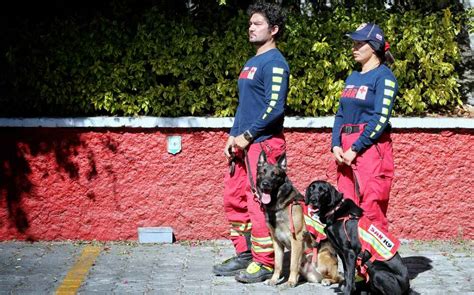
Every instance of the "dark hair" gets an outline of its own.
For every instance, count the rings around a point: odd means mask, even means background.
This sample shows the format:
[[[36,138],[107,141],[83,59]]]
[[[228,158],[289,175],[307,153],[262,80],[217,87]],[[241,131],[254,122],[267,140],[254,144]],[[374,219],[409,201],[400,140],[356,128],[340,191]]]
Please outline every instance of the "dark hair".
[[[251,17],[253,14],[258,13],[264,16],[269,24],[270,28],[273,28],[274,26],[278,26],[278,32],[275,34],[274,39],[277,40],[283,35],[285,23],[286,21],[286,17],[280,6],[274,4],[262,2],[257,2],[249,7],[247,11],[248,15]]]
[[[377,56],[381,61],[381,63],[386,63],[390,64],[394,62],[394,58],[389,49],[390,47],[386,41],[386,43],[382,45],[381,43],[372,41],[367,41],[368,43],[372,48]]]

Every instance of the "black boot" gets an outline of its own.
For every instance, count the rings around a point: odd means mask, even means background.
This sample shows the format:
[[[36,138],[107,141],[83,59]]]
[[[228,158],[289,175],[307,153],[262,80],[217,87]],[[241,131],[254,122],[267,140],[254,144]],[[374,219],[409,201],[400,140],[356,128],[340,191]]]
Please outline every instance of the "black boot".
[[[232,276],[236,274],[240,271],[246,269],[248,265],[252,262],[252,256],[251,251],[247,251],[238,254],[238,255],[233,257],[226,260],[220,264],[214,265],[213,270],[214,274],[221,276]]]
[[[269,267],[257,262],[253,262],[244,270],[239,272],[235,277],[236,280],[243,283],[255,283],[262,282],[266,280],[271,278],[273,274],[273,268]]]

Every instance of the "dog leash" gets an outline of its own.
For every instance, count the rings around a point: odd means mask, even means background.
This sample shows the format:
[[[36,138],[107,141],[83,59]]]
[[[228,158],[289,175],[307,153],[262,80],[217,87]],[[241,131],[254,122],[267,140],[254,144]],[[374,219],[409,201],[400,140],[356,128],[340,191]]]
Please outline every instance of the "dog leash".
[[[362,196],[360,192],[360,185],[358,180],[359,178],[355,170],[357,170],[355,166],[355,165],[352,167],[351,168],[353,175],[355,186],[354,191],[355,189],[355,194],[360,202],[362,202]]]
[[[250,164],[248,157],[248,153],[247,149],[245,149],[243,150],[244,154],[245,163],[247,170],[247,172],[251,189],[251,191],[254,196],[254,200],[262,205],[260,199],[261,201],[261,197],[255,185],[252,174]],[[260,145],[263,151],[263,147],[260,142]]]

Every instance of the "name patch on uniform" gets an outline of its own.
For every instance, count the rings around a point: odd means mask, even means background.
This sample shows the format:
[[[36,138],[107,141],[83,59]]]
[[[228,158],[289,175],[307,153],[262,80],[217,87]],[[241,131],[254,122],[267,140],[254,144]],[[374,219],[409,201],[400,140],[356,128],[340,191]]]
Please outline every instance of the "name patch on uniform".
[[[341,96],[347,98],[353,98],[363,100],[365,100],[367,95],[368,89],[368,87],[364,85],[361,86],[347,85],[343,91]]]
[[[257,70],[257,67],[244,67],[244,68],[241,72],[239,76],[239,79],[253,79],[255,74]]]
[[[358,99],[365,100],[367,94],[368,88],[367,86],[360,86],[357,92],[356,97]]]
[[[386,235],[372,224],[371,224],[369,228],[368,232],[383,244],[388,250],[392,250],[393,246],[394,248],[395,243],[390,240]]]

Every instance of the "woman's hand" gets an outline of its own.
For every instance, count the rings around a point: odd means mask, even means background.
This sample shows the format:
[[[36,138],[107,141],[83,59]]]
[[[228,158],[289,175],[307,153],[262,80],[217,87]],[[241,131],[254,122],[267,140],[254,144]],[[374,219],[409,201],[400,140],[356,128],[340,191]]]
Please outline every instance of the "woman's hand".
[[[342,154],[344,164],[348,165],[349,166],[351,165],[353,161],[356,157],[357,156],[357,152],[354,151],[350,148],[344,152],[343,155]]]
[[[338,165],[342,165],[344,162],[343,155],[344,153],[341,147],[337,146],[334,146],[332,150],[332,152]]]

